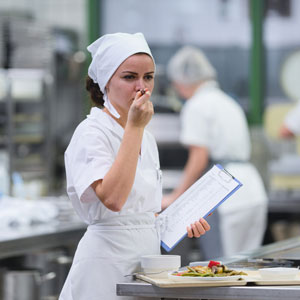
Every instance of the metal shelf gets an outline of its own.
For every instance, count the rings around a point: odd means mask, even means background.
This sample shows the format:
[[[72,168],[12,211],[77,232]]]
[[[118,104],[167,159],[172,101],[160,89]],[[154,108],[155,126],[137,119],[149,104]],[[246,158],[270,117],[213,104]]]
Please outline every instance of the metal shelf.
[[[18,228],[6,230],[4,233],[0,234],[0,259],[3,259],[16,256],[30,254],[35,251],[51,248],[72,245],[76,245],[86,230],[86,224],[76,221],[69,221],[67,222],[51,223],[43,225],[31,226],[27,228]]]
[[[12,172],[27,173],[31,171],[35,174],[39,173],[37,179],[43,178],[47,178],[46,186],[48,191],[51,189],[51,185],[53,181],[53,161],[54,147],[51,141],[51,102],[51,98],[52,80],[48,80],[51,76],[48,71],[40,69],[2,69],[0,72],[2,83],[5,87],[5,93],[0,102],[0,119],[5,121],[0,123],[0,147],[7,149],[9,156],[10,194],[12,194]],[[43,172],[45,176],[41,176]]]

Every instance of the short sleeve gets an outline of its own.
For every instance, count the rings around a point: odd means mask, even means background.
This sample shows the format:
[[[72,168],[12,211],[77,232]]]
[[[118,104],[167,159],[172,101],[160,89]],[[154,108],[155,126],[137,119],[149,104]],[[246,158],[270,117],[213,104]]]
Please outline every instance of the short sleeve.
[[[204,111],[195,105],[191,105],[188,102],[183,109],[181,113],[181,123],[180,142],[185,145],[190,145],[203,146],[207,147],[209,144],[209,129],[208,127],[209,123],[205,114]]]
[[[95,197],[89,197],[96,194],[90,191],[90,185],[97,180],[102,179],[111,167],[114,159],[113,156],[113,152],[107,136],[103,132],[102,134],[90,132],[77,137],[71,142],[65,154],[65,164],[67,176],[67,184],[72,186],[80,200],[83,202],[87,202],[100,201]]]

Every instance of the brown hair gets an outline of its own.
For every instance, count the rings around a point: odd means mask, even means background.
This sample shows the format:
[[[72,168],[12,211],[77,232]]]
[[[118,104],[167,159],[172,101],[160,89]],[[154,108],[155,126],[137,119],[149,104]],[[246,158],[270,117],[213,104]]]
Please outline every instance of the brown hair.
[[[95,82],[88,76],[86,78],[86,90],[89,92],[90,96],[91,99],[95,106],[102,108],[104,107],[104,103],[103,94],[100,89],[97,83],[93,83]]]

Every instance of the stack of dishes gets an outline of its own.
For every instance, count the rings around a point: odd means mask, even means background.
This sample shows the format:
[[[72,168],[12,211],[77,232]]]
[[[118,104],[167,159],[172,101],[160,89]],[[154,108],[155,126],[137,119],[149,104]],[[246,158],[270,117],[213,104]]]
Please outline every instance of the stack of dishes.
[[[146,256],[142,256],[141,259],[141,264],[142,272],[146,275],[152,277],[160,277],[158,278],[168,277],[168,272],[173,271],[175,271],[179,269],[181,265],[181,257],[178,255],[148,255]]]

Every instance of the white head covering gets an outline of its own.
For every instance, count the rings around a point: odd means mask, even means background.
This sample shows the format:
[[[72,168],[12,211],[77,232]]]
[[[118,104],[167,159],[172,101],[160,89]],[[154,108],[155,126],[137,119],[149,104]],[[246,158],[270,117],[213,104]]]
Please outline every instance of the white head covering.
[[[89,77],[93,79],[94,83],[98,83],[100,89],[103,94],[104,104],[111,114],[117,118],[121,117],[120,116],[109,100],[105,88],[109,80],[120,65],[130,56],[137,53],[145,53],[149,55],[155,63],[149,47],[142,33],[129,34],[127,33],[116,33],[112,34],[107,34],[101,37],[86,48],[92,54],[92,61],[89,67],[88,72]]]
[[[203,80],[212,80],[216,79],[216,71],[210,63],[202,51],[197,48],[189,46],[184,46],[172,57],[168,64],[167,69],[167,74],[169,78],[173,81],[185,84],[193,84]]]

